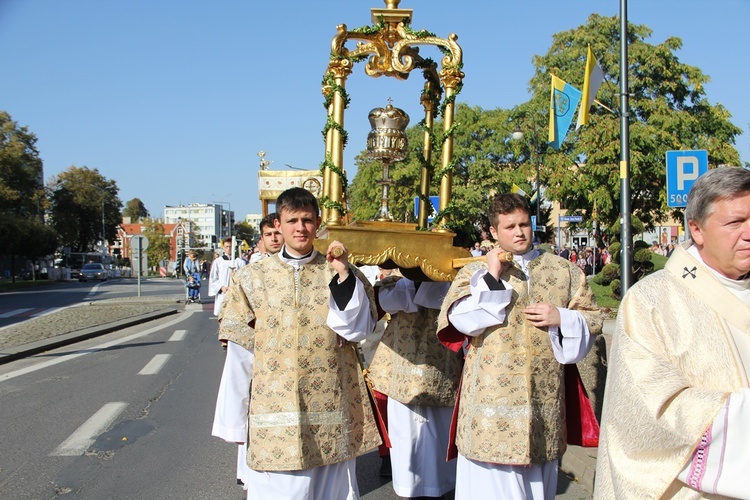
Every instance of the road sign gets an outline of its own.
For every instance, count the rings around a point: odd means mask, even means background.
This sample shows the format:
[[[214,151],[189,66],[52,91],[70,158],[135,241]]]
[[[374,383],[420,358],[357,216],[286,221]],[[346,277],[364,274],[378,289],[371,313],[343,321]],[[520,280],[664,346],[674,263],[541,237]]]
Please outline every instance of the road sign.
[[[688,194],[693,184],[698,177],[708,171],[708,156],[706,150],[686,150],[684,151],[666,151],[666,159],[667,201],[669,207],[686,207]]]
[[[139,247],[141,251],[148,249],[149,242],[148,238],[143,235],[135,235],[131,237],[131,248],[136,249],[134,250],[138,251]]]
[[[572,222],[579,223],[583,221],[583,216],[559,216],[559,222]]]
[[[437,213],[439,205],[439,196],[429,196],[431,207],[427,206],[428,212],[428,218],[427,220],[429,224],[434,221],[434,217]],[[418,217],[419,209],[419,198],[418,196],[414,198],[414,211],[415,217]]]

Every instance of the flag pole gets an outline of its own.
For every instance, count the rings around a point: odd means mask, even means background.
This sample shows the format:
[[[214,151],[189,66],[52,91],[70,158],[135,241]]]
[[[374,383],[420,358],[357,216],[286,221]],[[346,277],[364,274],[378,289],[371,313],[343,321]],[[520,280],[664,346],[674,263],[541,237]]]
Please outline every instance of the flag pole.
[[[632,284],[632,265],[633,255],[632,251],[631,198],[629,177],[630,173],[629,128],[628,60],[627,27],[627,0],[620,0],[620,112],[621,124],[620,143],[621,147],[620,156],[620,179],[621,247],[620,261],[621,265],[621,297],[625,294]]]

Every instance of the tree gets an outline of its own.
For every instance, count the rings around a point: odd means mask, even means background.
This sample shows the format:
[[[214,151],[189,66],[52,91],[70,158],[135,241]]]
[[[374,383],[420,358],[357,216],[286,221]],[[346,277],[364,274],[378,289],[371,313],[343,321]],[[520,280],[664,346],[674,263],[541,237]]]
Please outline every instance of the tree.
[[[171,245],[170,238],[165,234],[163,225],[157,220],[152,219],[148,219],[144,221],[145,228],[142,234],[148,238],[149,244],[146,250],[148,261],[153,265],[157,265],[162,261],[166,261],[170,259],[171,249]]]
[[[122,218],[130,218],[132,223],[136,223],[142,219],[149,217],[149,213],[142,201],[138,198],[134,198],[125,203],[125,207],[122,213]]]
[[[253,239],[255,230],[252,225],[244,221],[240,221],[235,224],[235,235],[237,240],[251,242]]]
[[[44,225],[42,215],[46,207],[43,182],[43,164],[36,147],[37,137],[25,127],[19,127],[7,112],[0,111],[0,240],[3,244],[0,248],[0,254],[11,257],[11,264],[14,268],[16,257],[27,258],[32,260],[53,254],[57,247],[58,237],[53,229]],[[15,278],[15,269],[10,272]]]
[[[710,80],[699,68],[682,63],[674,53],[683,45],[679,38],[672,37],[657,45],[646,43],[651,31],[646,25],[629,25],[629,90],[632,94],[630,101],[630,181],[632,213],[649,228],[671,216],[680,220],[683,211],[667,208],[664,158],[666,150],[707,149],[711,165],[728,164],[739,165],[739,155],[733,145],[741,130],[729,122],[730,114],[723,106],[710,104],[703,85]],[[592,214],[596,205],[598,221],[609,227],[619,219],[619,169],[620,137],[619,116],[596,105],[591,109],[591,123],[577,131],[571,129],[560,151],[547,153],[541,176],[549,197],[565,201],[566,209]],[[548,108],[551,73],[580,88],[582,84],[587,45],[590,44],[610,82],[617,82],[619,73],[619,18],[591,15],[584,26],[554,35],[552,46],[546,55],[535,58],[536,73],[530,83],[533,99],[515,110],[520,118]],[[598,99],[613,109],[619,105],[619,84],[607,83],[599,90]]]
[[[117,195],[119,190],[115,181],[106,179],[96,168],[70,166],[72,167],[52,178],[48,185],[51,195],[50,217],[52,225],[61,236],[62,244],[74,251],[93,251],[97,242],[102,240],[102,205],[104,208],[104,238],[112,242],[116,236],[116,228],[120,221],[121,202]]]
[[[27,127],[19,127],[7,112],[0,111],[0,212],[22,216],[41,215],[44,208],[43,203],[44,198],[43,183],[43,163],[36,148],[37,137],[28,131]]]
[[[15,280],[16,270],[16,258],[25,258],[33,261],[53,254],[57,248],[59,239],[57,234],[51,227],[46,225],[36,217],[25,217],[14,215],[0,214],[0,241],[3,241],[2,254],[11,257],[11,275]]]

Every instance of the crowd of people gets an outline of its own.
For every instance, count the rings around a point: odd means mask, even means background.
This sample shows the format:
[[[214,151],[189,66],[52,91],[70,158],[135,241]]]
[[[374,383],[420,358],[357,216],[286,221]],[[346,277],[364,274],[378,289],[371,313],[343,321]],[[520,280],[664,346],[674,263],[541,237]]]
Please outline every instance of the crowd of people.
[[[570,248],[564,243],[559,249],[552,245],[551,249],[552,253],[576,265],[583,271],[586,276],[592,276],[602,269],[603,266],[611,262],[611,256],[606,248],[590,247],[574,247]],[[475,257],[486,255],[497,245],[489,239],[485,239],[480,242],[476,242],[470,252]]]
[[[261,232],[265,253],[253,263],[231,269],[218,312],[219,339],[226,347],[226,359],[218,394],[212,434],[237,446],[237,478],[252,499],[359,499],[355,458],[379,447],[396,495],[403,497],[439,497],[454,489],[456,499],[492,498],[547,499],[555,497],[559,462],[580,416],[567,409],[566,379],[578,372],[566,369],[586,357],[605,319],[588,284],[586,264],[598,268],[607,263],[607,253],[585,248],[548,251],[534,246],[528,200],[517,194],[498,194],[488,208],[491,238],[474,246],[475,261],[463,266],[451,283],[419,282],[392,271],[354,267],[344,243],[335,240],[321,253],[313,245],[320,222],[317,200],[305,189],[293,188],[279,195],[269,231]],[[605,394],[595,492],[596,498],[708,497],[713,494],[748,499],[743,476],[750,456],[745,445],[750,416],[750,339],[750,171],[726,167],[702,175],[692,189],[686,210],[692,241],[676,247],[665,269],[641,280],[625,295],[618,313]],[[363,364],[360,346],[377,330],[381,336]],[[230,258],[213,264],[227,266]]]

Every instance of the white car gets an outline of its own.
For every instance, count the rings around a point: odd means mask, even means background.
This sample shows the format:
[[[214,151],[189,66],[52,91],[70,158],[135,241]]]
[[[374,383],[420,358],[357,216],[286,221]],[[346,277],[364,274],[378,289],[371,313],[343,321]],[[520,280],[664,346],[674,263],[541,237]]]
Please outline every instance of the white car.
[[[108,279],[108,275],[107,271],[102,264],[98,263],[90,263],[84,265],[80,272],[79,277],[79,282],[84,282],[90,279],[97,279],[101,281],[105,281]]]

